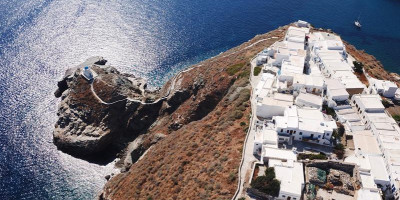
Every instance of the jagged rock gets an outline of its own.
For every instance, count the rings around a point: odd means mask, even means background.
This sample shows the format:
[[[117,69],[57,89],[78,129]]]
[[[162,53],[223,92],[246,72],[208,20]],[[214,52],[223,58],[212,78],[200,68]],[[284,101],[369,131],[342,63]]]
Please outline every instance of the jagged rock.
[[[61,150],[74,156],[84,158],[91,157],[104,152],[111,155],[125,147],[123,144],[132,140],[148,128],[158,117],[162,101],[156,102],[149,104],[142,103],[145,99],[149,98],[142,88],[146,85],[144,79],[138,78],[128,75],[121,74],[113,67],[104,65],[106,61],[100,57],[94,57],[76,67],[69,69],[62,80],[58,84],[58,88],[54,95],[57,97],[62,97],[57,115],[59,116],[53,135],[55,145]],[[88,82],[81,74],[82,66],[90,66],[96,77],[92,82]],[[151,98],[157,97],[157,93],[152,93]]]

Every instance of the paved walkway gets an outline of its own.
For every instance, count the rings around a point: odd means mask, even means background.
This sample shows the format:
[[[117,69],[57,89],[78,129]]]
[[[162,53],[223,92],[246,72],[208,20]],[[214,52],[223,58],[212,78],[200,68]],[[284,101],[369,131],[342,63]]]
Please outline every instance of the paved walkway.
[[[254,124],[256,119],[257,119],[255,115],[256,111],[256,102],[254,98],[253,99],[254,89],[260,79],[259,77],[260,75],[256,78],[253,76],[253,72],[255,65],[255,60],[252,60],[251,64],[251,68],[250,83],[252,87],[251,106],[252,111],[252,115],[250,121],[249,131],[244,145],[244,152],[242,156],[243,158],[242,162],[242,166],[240,169],[239,173],[240,177],[240,181],[238,190],[239,190],[237,194],[235,199],[242,198],[240,197],[245,197],[249,198],[246,193],[246,189],[249,185],[249,179],[251,175],[253,163],[260,161],[253,155],[254,140],[255,132],[255,128]]]

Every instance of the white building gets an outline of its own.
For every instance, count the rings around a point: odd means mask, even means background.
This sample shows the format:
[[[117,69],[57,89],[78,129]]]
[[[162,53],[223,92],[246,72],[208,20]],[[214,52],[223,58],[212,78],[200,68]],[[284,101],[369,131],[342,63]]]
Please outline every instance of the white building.
[[[357,110],[363,117],[364,118],[366,117],[366,113],[383,113],[385,109],[386,108],[382,105],[381,98],[379,95],[353,95],[351,100],[352,104],[354,104],[357,109]]]
[[[318,75],[309,75],[301,74],[297,74],[293,76],[293,84],[292,82],[293,90],[295,91],[299,91],[303,89],[305,89],[308,93],[321,94],[322,90],[323,92],[324,84],[324,79],[322,76]]]
[[[305,93],[301,93],[296,97],[295,104],[299,107],[304,107],[315,108],[319,110],[321,110],[322,106],[323,100],[321,96],[314,95],[314,94]]]
[[[304,177],[303,166],[301,162],[297,162],[297,154],[292,150],[273,148],[264,146],[262,150],[262,159],[263,163],[268,165],[268,167],[274,167],[276,178],[281,182],[280,187],[279,196],[276,198],[278,199],[287,200],[285,199],[299,200],[301,199],[301,195],[304,188]]]
[[[370,94],[379,94],[385,97],[386,97],[390,98],[395,97],[396,92],[398,88],[396,84],[393,82],[384,80],[380,80],[372,78],[370,78],[369,81],[370,81],[370,85],[368,89]]]
[[[349,94],[343,85],[339,80],[335,79],[327,79],[329,78],[325,79],[326,90],[326,94],[328,105],[329,107],[333,107],[340,103],[345,102],[348,100],[349,96]]]
[[[278,116],[283,115],[286,108],[293,105],[293,96],[291,95],[279,93],[275,93],[267,97],[264,97],[261,101],[257,101],[256,112],[257,117],[264,118],[270,118],[274,116]]]
[[[290,55],[289,60],[283,60],[282,62],[281,69],[278,74],[279,75],[278,77],[279,81],[284,82],[286,81],[290,83],[293,83],[293,78],[295,74],[303,74],[305,61],[305,57],[301,56],[291,56]]]
[[[320,32],[315,32],[310,35],[311,57],[315,64],[319,66],[321,70],[325,75],[326,77],[333,78],[340,80],[350,95],[351,94],[359,94],[363,92],[366,86],[353,74],[353,64],[348,61],[345,47],[342,41],[339,36],[330,33]]]
[[[378,158],[370,163],[379,164],[377,172],[383,173],[385,169],[389,177],[390,184],[388,184],[395,199],[400,198],[400,128],[397,124],[385,111],[384,107],[381,102],[381,99],[379,95],[354,95],[352,98],[352,102],[363,119],[366,124],[366,128],[372,131],[378,142],[380,150],[384,155]],[[381,180],[383,185],[388,181]],[[379,159],[383,159],[383,161],[379,161]]]
[[[286,141],[290,143],[293,140],[300,140],[316,143],[323,145],[330,145],[330,140],[333,132],[337,127],[336,122],[327,120],[323,115],[324,114],[317,109],[311,108],[298,108],[295,106],[289,106],[285,111],[283,116],[277,116],[273,117],[275,124],[276,130],[279,135],[279,142]]]
[[[361,189],[357,191],[357,200],[367,200],[365,199],[372,200],[380,200],[382,199],[380,193],[376,191],[368,189]]]
[[[255,89],[255,96],[258,101],[261,101],[264,97],[268,97],[268,95],[271,95],[274,91],[274,89],[276,81],[275,81],[276,79],[274,75],[269,73],[262,73],[261,78],[261,79],[258,83]]]
[[[93,80],[94,78],[93,72],[92,71],[89,66],[85,66],[82,73],[83,77],[89,81]]]
[[[260,156],[262,151],[263,146],[264,147],[273,148],[278,148],[278,135],[276,131],[267,127],[266,127],[263,123],[262,128],[257,128],[256,133],[255,131],[254,142],[253,155]]]
[[[286,161],[288,162],[283,162],[279,160],[273,160],[275,161],[270,160],[269,167],[274,167],[275,171],[276,177],[280,182],[280,188],[279,195],[277,199],[287,200],[288,199],[297,200],[301,200],[302,192],[304,188],[304,179],[303,164],[292,160]]]

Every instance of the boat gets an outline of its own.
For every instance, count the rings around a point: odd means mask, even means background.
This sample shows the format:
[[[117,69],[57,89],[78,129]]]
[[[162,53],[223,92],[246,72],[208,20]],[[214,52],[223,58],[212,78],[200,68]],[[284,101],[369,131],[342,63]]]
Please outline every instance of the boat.
[[[361,28],[360,18],[361,12],[357,19],[354,23],[354,24],[357,28]]]
[[[357,19],[354,23],[356,27],[361,28],[361,26],[362,26],[358,20]]]

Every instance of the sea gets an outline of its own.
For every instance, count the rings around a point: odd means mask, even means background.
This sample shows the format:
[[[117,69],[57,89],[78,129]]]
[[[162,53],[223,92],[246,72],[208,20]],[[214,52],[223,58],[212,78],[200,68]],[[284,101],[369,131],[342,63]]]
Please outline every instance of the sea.
[[[387,70],[400,73],[400,0],[394,0],[233,0],[204,0],[198,1],[178,0],[0,0],[0,199],[93,199],[101,190],[106,180],[103,176],[118,171],[112,162],[106,165],[99,165],[80,160],[58,151],[52,142],[52,133],[57,117],[56,113],[59,100],[54,97],[57,81],[61,79],[66,69],[76,66],[90,56],[102,56],[122,72],[130,73],[147,78],[151,86],[160,86],[178,71],[247,41],[256,35],[264,33],[300,19],[307,21],[316,27],[329,28],[341,35],[343,39],[373,55],[382,62]],[[359,18],[363,27],[357,30],[352,23]]]

